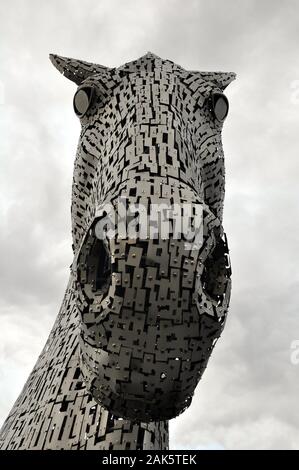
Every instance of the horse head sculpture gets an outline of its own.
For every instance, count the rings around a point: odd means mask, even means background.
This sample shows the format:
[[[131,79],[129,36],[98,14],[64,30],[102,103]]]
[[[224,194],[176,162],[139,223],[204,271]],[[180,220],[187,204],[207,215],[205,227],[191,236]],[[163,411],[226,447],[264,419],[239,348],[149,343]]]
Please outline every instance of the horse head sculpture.
[[[117,416],[135,421],[148,422],[173,418],[189,406],[195,389],[203,373],[215,343],[223,330],[228,309],[231,286],[231,274],[226,237],[222,225],[225,174],[221,132],[228,110],[228,101],[223,92],[225,88],[236,76],[232,73],[187,71],[172,62],[150,53],[119,68],[108,68],[100,65],[53,55],[49,56],[56,68],[78,86],[74,98],[74,110],[81,122],[81,131],[75,163],[72,196],[72,225],[74,256],[73,270],[77,285],[77,303],[81,318],[80,347],[81,370],[86,386],[96,401]],[[190,235],[182,228],[187,216]],[[157,217],[153,222],[152,207]]]

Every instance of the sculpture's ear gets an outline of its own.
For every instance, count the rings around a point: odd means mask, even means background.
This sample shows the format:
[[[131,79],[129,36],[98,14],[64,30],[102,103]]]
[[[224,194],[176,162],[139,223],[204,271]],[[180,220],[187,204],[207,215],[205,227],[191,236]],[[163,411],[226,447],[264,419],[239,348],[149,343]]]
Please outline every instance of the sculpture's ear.
[[[224,90],[232,81],[236,79],[236,74],[232,72],[200,72],[200,75],[206,80],[213,82],[218,87],[222,90]]]
[[[50,54],[49,57],[51,61],[56,68],[61,73],[67,78],[79,85],[88,77],[96,73],[105,72],[109,71],[110,69],[104,66],[88,62],[60,56],[54,54]]]
[[[223,91],[236,77],[236,74],[232,72],[205,72],[191,71],[188,73],[191,73],[194,78],[193,77],[191,81],[196,80],[196,77],[212,82],[215,86],[219,88]]]

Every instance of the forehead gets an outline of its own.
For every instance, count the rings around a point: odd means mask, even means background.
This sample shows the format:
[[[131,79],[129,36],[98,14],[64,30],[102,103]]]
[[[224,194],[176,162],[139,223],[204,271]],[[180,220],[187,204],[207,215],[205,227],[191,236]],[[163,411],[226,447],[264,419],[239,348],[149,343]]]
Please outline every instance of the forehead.
[[[183,85],[188,89],[190,94],[196,93],[196,92],[205,94],[207,90],[215,89],[219,89],[217,83],[211,79],[212,75],[208,76],[204,73],[188,71],[173,62],[169,60],[165,60],[151,53],[147,53],[146,55],[138,59],[128,63],[116,69],[115,72],[121,77],[127,76],[130,81],[134,81],[140,84],[148,82],[152,84],[164,82]]]
[[[138,87],[142,88],[142,86],[150,86],[153,88],[157,88],[167,84],[168,90],[176,85],[179,89],[184,86],[189,89],[189,93],[196,91],[196,87],[193,90],[189,87],[192,74],[171,61],[162,59],[150,53],[134,61],[128,63],[116,69],[115,72],[121,77],[126,77],[129,83],[135,83]],[[202,88],[202,91],[209,87],[206,81],[201,76],[197,74],[195,78],[197,83],[206,86]]]
[[[150,52],[145,55],[133,61],[127,63],[117,68],[110,69],[99,66],[95,66],[94,71],[97,67],[101,69],[86,78],[80,85],[90,84],[95,86],[102,98],[108,98],[114,96],[118,101],[120,95],[124,101],[131,101],[135,99],[149,102],[159,104],[163,103],[168,104],[171,95],[176,101],[180,101],[182,106],[187,104],[191,108],[196,104],[197,108],[203,108],[212,92],[223,92],[224,88],[235,78],[235,74],[222,72],[203,72],[186,70],[180,66],[169,60],[165,60]],[[102,103],[107,103],[106,99]]]
[[[151,53],[147,53],[147,54],[133,61],[127,63],[121,66],[116,69],[119,73],[135,73],[141,71],[152,72],[158,70],[165,72],[170,72],[172,73],[177,72],[179,73],[185,70],[180,66],[167,59],[163,59]]]
[[[152,101],[158,101],[167,95],[175,95],[184,101],[194,99],[204,102],[206,98],[210,94],[211,90],[221,90],[213,81],[207,80],[198,73],[194,74],[169,61],[165,61],[161,59],[146,61],[140,59],[123,66],[119,68],[110,70],[105,73],[95,74],[84,81],[84,84],[92,84],[105,87],[105,93],[109,95],[118,94],[145,96]]]
[[[223,91],[229,83],[235,79],[236,75],[231,72],[208,72],[188,71],[169,60],[165,60],[150,52],[136,60],[127,63],[117,68],[111,68],[98,64],[51,54],[50,59],[53,64],[64,76],[80,86],[87,80],[96,81],[96,76],[101,81],[107,83],[108,88],[113,86],[113,79],[120,79],[123,75],[141,73],[144,71],[148,74],[152,72],[161,73],[170,73],[193,86],[189,86],[190,90],[198,89],[198,83],[203,85],[205,81],[205,88],[213,88],[218,87]]]

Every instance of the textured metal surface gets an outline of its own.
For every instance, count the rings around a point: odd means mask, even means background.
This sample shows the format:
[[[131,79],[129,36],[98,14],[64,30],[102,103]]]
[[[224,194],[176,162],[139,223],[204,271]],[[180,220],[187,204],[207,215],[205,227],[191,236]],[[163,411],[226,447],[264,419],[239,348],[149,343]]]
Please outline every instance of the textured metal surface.
[[[168,423],[164,421],[177,415],[190,405],[194,390],[205,368],[214,345],[223,330],[228,307],[231,286],[227,242],[222,226],[224,191],[224,159],[221,140],[222,118],[226,113],[220,105],[215,111],[216,98],[235,77],[234,73],[190,72],[171,62],[149,53],[139,59],[115,69],[52,55],[51,60],[58,70],[79,86],[74,98],[74,110],[80,117],[82,127],[74,169],[72,204],[72,223],[74,258],[70,281],[60,313],[43,352],[1,431],[0,440],[2,448],[85,448],[102,449],[165,448],[168,444]],[[173,225],[166,237],[159,226],[155,236],[144,236],[141,225],[136,224],[136,237],[121,237],[116,226],[116,236],[98,239],[97,228],[103,219],[103,208],[119,209],[119,197],[128,205],[141,204],[148,212],[152,205],[159,204],[200,207],[202,218],[202,243],[199,247],[187,245],[183,239],[176,239]],[[196,224],[198,215],[191,211],[191,221]],[[129,216],[132,223],[136,217],[136,213]]]

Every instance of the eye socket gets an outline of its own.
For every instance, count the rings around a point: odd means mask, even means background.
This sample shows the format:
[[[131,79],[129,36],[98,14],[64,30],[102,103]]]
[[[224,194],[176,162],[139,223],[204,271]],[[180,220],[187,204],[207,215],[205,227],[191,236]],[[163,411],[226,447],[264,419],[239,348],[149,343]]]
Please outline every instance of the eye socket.
[[[86,86],[79,89],[77,91],[74,96],[73,103],[74,110],[77,116],[79,117],[83,117],[86,113],[90,107],[94,96],[94,88],[90,86]]]
[[[227,97],[222,93],[217,92],[213,92],[211,95],[210,101],[211,109],[215,117],[219,122],[223,122],[227,116],[229,109],[229,103]]]

